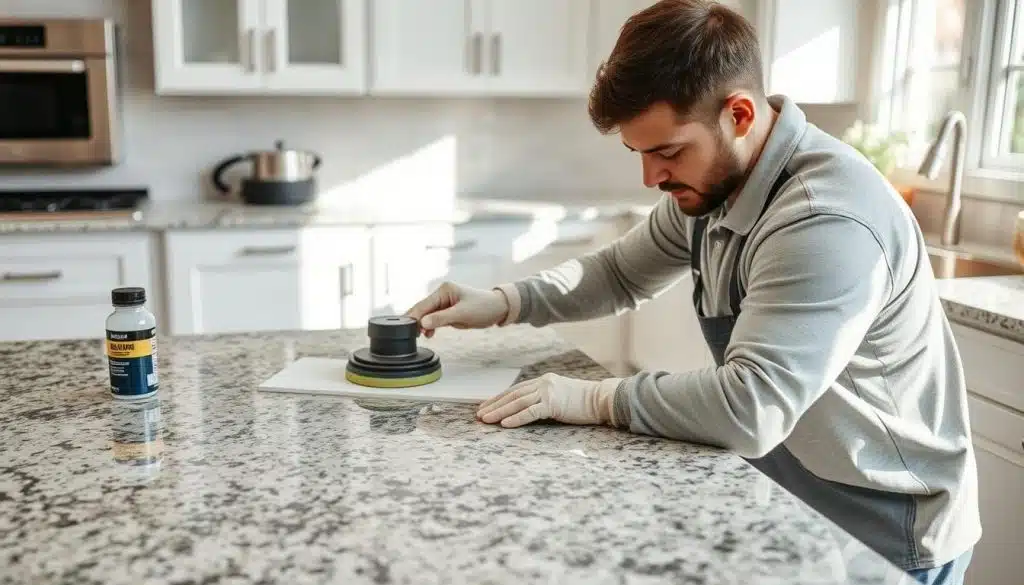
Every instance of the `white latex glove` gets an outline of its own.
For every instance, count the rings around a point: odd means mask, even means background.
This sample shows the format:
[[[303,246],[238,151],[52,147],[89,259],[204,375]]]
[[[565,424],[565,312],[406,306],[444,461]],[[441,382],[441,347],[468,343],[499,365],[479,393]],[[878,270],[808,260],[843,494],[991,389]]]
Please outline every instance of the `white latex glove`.
[[[504,392],[481,403],[477,413],[478,418],[486,423],[498,423],[507,428],[518,427],[542,419],[552,419],[570,424],[591,425],[607,424],[616,425],[614,418],[614,397],[620,378],[611,378],[600,381],[589,381],[565,377],[550,373],[514,385]]]
[[[449,326],[460,329],[486,328],[501,323],[509,313],[509,303],[503,292],[496,290],[484,290],[446,282],[437,289],[406,312],[405,316],[411,317],[419,321],[421,329],[428,338],[433,336],[435,330],[440,327]]]

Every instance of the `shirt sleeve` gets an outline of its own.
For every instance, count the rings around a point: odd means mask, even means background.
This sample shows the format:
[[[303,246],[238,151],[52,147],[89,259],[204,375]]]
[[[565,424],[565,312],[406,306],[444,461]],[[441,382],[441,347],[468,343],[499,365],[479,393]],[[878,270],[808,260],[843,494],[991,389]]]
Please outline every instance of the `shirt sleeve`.
[[[566,262],[500,288],[515,297],[511,304],[518,309],[518,314],[509,316],[509,321],[540,326],[558,322],[586,320],[635,309],[641,303],[657,296],[677,282],[684,275],[690,264],[690,254],[685,217],[671,197],[663,196],[649,215],[619,239],[597,251]]]
[[[825,392],[852,358],[869,328],[891,293],[892,276],[881,245],[871,230],[854,218],[827,214],[809,216],[771,233],[752,251],[747,290],[721,367],[684,372],[641,372],[622,381],[617,390],[616,413],[627,416],[629,428],[635,432],[721,446],[751,459],[763,456],[788,437],[802,414]]]

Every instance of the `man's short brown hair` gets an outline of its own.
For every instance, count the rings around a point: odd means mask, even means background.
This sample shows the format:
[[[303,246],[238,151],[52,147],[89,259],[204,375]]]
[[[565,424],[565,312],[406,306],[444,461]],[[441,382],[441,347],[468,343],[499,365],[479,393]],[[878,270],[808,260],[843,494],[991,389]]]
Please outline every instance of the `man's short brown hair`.
[[[590,96],[589,113],[594,125],[603,133],[608,133],[637,116],[659,101],[669,103],[680,116],[709,122],[715,119],[728,92],[737,89],[746,89],[760,96],[764,95],[762,66],[758,41],[754,28],[746,19],[724,5],[704,0],[663,0],[631,16],[625,23],[610,55],[600,68]]]

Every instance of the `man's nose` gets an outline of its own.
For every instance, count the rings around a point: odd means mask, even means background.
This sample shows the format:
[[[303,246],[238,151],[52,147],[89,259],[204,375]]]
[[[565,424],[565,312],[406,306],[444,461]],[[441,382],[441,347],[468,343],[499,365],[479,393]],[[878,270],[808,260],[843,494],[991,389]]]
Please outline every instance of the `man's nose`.
[[[650,188],[655,187],[669,178],[669,174],[666,170],[648,157],[644,156],[642,159],[642,165],[643,181],[645,186]]]

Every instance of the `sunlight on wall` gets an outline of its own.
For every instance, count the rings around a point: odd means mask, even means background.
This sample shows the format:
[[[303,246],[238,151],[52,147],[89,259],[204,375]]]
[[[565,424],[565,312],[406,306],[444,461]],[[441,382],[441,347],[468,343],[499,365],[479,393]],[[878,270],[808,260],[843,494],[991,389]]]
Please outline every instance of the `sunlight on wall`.
[[[806,96],[804,100],[826,102],[843,98],[839,95],[839,72],[847,72],[849,65],[839,62],[836,56],[840,55],[840,28],[835,26],[800,46],[776,58],[772,66],[771,78],[774,91],[785,94]]]
[[[446,135],[418,149],[379,167],[349,182],[331,187],[322,187],[320,202],[321,207],[337,208],[354,207],[365,209],[381,208],[412,213],[425,212],[429,216],[454,212],[457,187],[457,140],[455,135]]]

